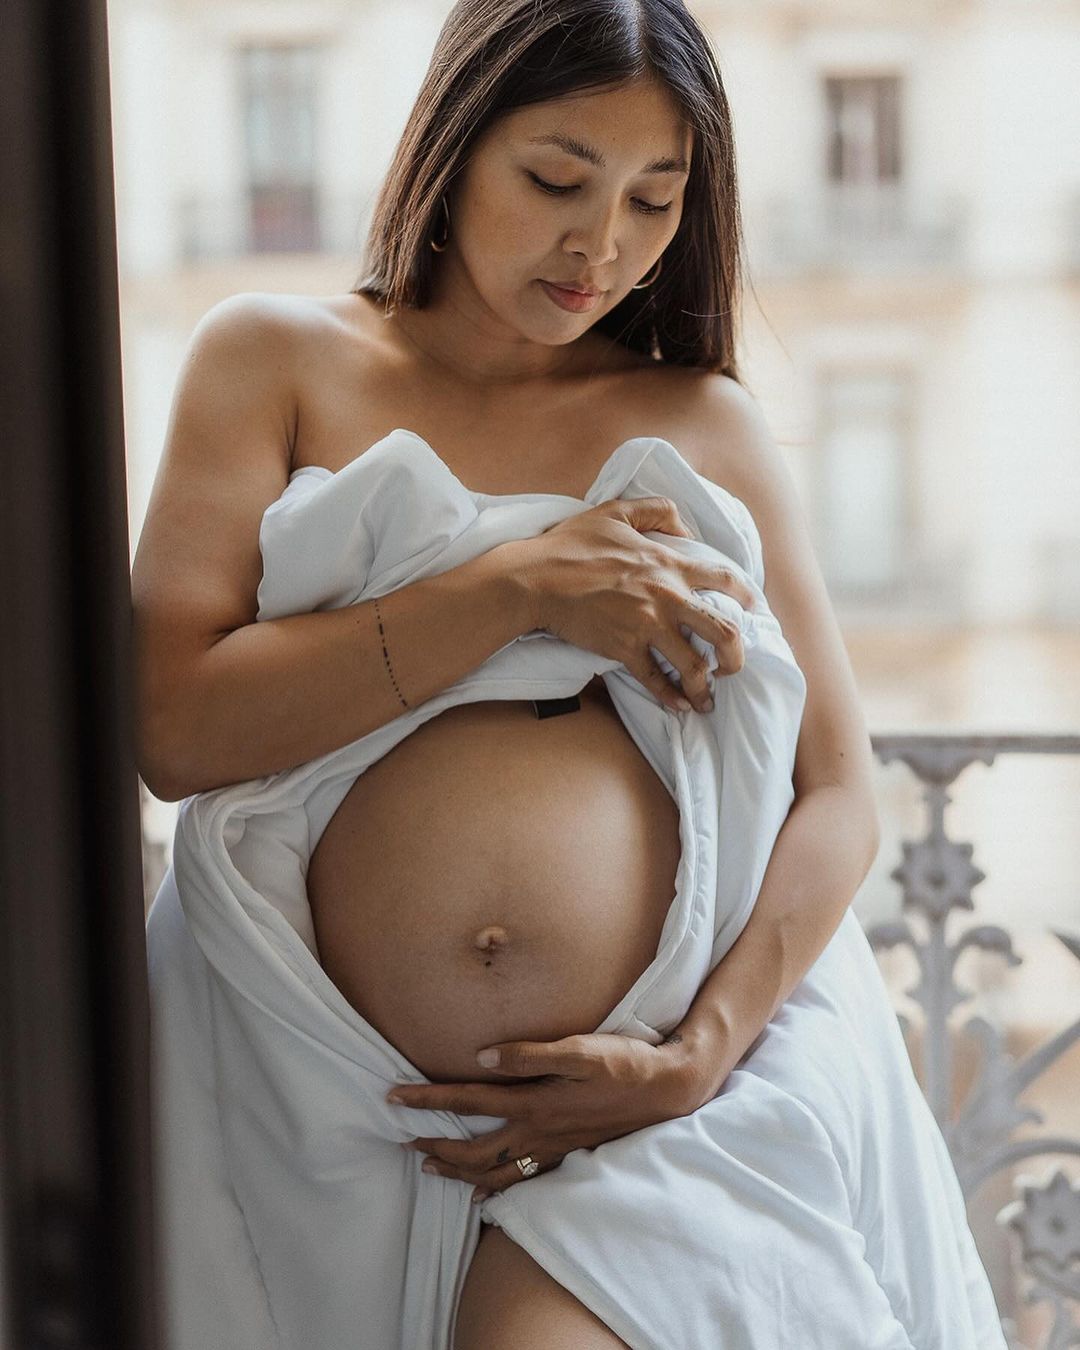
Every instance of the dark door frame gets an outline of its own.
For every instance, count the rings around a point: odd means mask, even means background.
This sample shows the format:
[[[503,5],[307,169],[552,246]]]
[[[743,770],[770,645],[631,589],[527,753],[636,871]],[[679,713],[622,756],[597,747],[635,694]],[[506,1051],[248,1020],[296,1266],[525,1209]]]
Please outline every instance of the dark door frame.
[[[5,0],[0,27],[0,398],[4,410],[0,486],[0,1259],[0,1343],[8,1350],[154,1350],[161,1344],[155,1300],[148,1016],[138,783],[134,752],[129,559],[106,10],[105,0]]]

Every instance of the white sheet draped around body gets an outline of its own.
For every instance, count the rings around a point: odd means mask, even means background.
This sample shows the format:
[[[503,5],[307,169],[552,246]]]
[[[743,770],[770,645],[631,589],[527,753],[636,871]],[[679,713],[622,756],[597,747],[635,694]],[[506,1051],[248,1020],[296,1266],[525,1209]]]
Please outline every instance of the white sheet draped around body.
[[[349,745],[291,770],[194,796],[180,804],[172,862],[148,918],[159,1194],[171,1350],[448,1350],[462,1282],[480,1233],[481,1211],[637,1350],[1005,1350],[993,1301],[943,1139],[920,1091],[871,949],[851,909],[819,960],[712,1100],[694,1113],[567,1156],[561,1165],[471,1206],[469,1185],[420,1172],[421,1157],[398,1142],[417,1135],[472,1138],[504,1120],[388,1105],[384,1095],[394,1081],[429,1081],[351,1007],[320,966],[306,893],[307,860],[354,778],[430,717],[470,700],[568,697],[601,673],[626,729],[678,804],[682,850],[675,892],[652,963],[596,1029],[659,1042],[683,1017],[704,977],[728,951],[748,919],[777,834],[793,800],[792,772],[806,684],[764,596],[760,538],[744,503],[697,474],[666,440],[639,436],[616,447],[583,500],[546,493],[494,497],[468,490],[420,436],[398,428],[342,469],[300,468],[262,520],[258,620],[354,604],[459,565],[504,541],[532,536],[570,515],[615,497],[670,496],[695,538],[649,535],[680,553],[729,564],[753,589],[752,612],[716,590],[699,594],[740,626],[746,659],[739,673],[712,677],[714,711],[673,715],[619,665],[538,630],[510,643],[440,694]]]

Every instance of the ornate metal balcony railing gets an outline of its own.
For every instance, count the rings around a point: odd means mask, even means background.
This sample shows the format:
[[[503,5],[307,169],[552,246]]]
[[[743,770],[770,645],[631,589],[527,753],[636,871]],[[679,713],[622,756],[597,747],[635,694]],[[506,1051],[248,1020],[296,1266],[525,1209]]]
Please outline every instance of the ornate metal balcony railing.
[[[996,954],[1011,967],[1021,964],[1008,932],[1000,926],[974,923],[952,938],[947,931],[954,911],[974,909],[971,891],[986,875],[972,863],[973,845],[948,838],[943,821],[949,786],[976,760],[990,765],[1001,754],[1080,754],[1080,735],[967,735],[873,735],[871,744],[880,763],[902,760],[922,783],[929,823],[922,839],[903,842],[903,860],[889,875],[901,884],[904,909],[918,914],[920,934],[907,918],[870,926],[866,933],[874,949],[908,946],[918,962],[920,979],[907,993],[921,1006],[921,1085],[951,1153],[965,1197],[969,1202],[983,1182],[1023,1159],[1043,1155],[1080,1155],[1080,1140],[1052,1133],[1033,1138],[1014,1139],[1016,1128],[1028,1122],[1043,1125],[1043,1113],[1018,1103],[1018,1096],[1080,1038],[1080,1016],[1018,1061],[1003,1046],[1003,1030],[976,1013],[959,1030],[980,1045],[980,1068],[955,1118],[948,1113],[955,1094],[954,1037],[947,1020],[952,1009],[974,997],[954,982],[957,958],[971,947]],[[1039,1181],[1020,1176],[1013,1186],[1019,1196],[998,1213],[997,1222],[1012,1231],[1028,1303],[1049,1300],[1054,1321],[1040,1350],[1066,1350],[1080,1344],[1080,1330],[1071,1314],[1080,1300],[1080,1189],[1060,1170],[1048,1170]],[[1074,934],[1051,930],[1073,957],[1080,961],[1080,925]],[[1023,1350],[1009,1318],[1002,1322],[1014,1350]],[[907,1016],[897,1013],[906,1041],[914,1030]]]

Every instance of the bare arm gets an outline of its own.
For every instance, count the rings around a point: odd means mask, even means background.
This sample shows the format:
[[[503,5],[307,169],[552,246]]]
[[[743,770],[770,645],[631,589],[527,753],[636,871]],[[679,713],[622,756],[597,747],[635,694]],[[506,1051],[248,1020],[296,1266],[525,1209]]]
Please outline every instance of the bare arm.
[[[532,626],[522,607],[523,592],[514,579],[515,543],[500,546],[454,569],[401,588],[377,600],[338,609],[254,623],[227,634],[193,662],[183,696],[172,703],[168,737],[155,746],[154,770],[147,761],[143,775],[154,794],[167,801],[272,773],[302,763],[350,743],[437,694]]]
[[[511,541],[440,575],[346,608],[255,622],[261,569],[257,531],[266,508],[281,495],[288,481],[293,410],[289,377],[297,320],[275,298],[243,294],[216,305],[197,327],[179,380],[166,443],[132,570],[133,623],[136,665],[138,770],[152,793],[166,801],[283,770],[348,744],[446,688],[533,625],[523,569],[529,541]]]

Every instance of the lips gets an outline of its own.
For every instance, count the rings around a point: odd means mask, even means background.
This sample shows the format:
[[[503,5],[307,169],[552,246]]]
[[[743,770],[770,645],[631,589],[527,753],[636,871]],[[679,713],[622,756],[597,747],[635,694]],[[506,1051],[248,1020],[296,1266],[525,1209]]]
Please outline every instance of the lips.
[[[549,281],[548,284],[580,294],[593,296],[601,293],[600,288],[591,285],[572,282]]]

